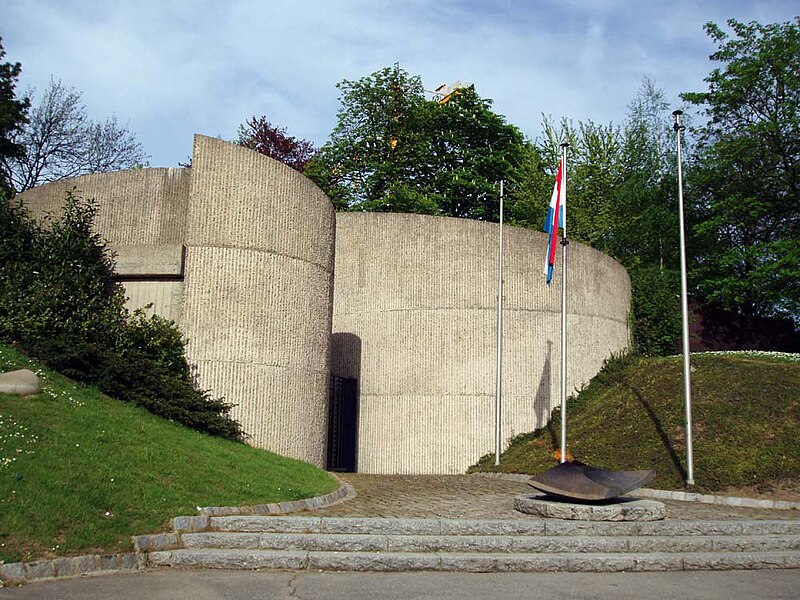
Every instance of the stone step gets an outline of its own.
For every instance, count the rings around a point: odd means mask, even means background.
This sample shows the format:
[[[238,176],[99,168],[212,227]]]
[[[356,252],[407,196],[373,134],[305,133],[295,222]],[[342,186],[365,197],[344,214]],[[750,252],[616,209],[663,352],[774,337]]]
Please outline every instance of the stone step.
[[[440,552],[423,553],[415,552],[316,552],[244,549],[179,549],[148,553],[147,560],[149,566],[186,568],[323,570],[344,571],[430,571],[497,572],[509,571],[540,572],[554,571],[583,572],[702,570],[800,568],[800,551],[766,552],[692,552],[679,554],[667,553],[518,553],[462,553]]]
[[[738,552],[800,550],[800,535],[675,536],[559,536],[495,535],[441,535],[278,533],[237,532],[182,533],[180,540],[184,548],[200,548],[364,552],[458,552],[493,553],[584,553],[601,552],[605,553],[704,552]]]
[[[316,533],[384,535],[497,535],[552,536],[702,536],[800,535],[800,520],[683,521],[669,520],[642,522],[619,522],[550,520],[540,519],[518,520],[401,519],[313,517],[246,516],[223,516],[208,518],[208,529],[218,531],[261,533]],[[180,517],[173,521],[176,532],[191,531],[180,526],[186,522],[186,517]]]

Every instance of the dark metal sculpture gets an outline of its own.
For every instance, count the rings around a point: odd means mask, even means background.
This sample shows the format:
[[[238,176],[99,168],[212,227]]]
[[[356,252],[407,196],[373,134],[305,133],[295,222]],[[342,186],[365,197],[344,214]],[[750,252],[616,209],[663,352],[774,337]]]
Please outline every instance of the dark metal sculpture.
[[[656,474],[654,470],[614,471],[589,466],[576,460],[562,463],[550,470],[531,478],[529,484],[536,489],[549,495],[568,500],[582,502],[595,502],[607,500],[621,496],[645,485],[653,480]]]

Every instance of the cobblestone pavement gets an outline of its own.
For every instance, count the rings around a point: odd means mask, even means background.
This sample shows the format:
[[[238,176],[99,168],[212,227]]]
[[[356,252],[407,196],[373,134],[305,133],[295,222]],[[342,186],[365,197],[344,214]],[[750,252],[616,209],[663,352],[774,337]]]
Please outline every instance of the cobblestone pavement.
[[[356,491],[356,497],[341,503],[314,511],[314,515],[345,517],[455,518],[478,519],[537,519],[514,510],[513,502],[516,495],[534,493],[534,489],[525,483],[475,475],[428,476],[388,475],[375,475],[346,473],[338,474],[340,478],[353,486]],[[686,520],[769,519],[800,519],[800,511],[744,508],[667,500],[662,500],[667,506],[667,519]]]

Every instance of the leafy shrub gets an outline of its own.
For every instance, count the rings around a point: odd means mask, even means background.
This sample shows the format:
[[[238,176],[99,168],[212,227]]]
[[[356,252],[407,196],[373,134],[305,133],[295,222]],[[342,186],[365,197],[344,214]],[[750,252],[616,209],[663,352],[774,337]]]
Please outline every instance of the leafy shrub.
[[[51,367],[74,379],[91,384],[112,397],[139,405],[158,415],[208,433],[239,440],[243,437],[240,425],[229,417],[231,405],[199,389],[185,355],[185,340],[174,322],[156,316],[146,317],[142,311],[129,312],[124,306],[125,298],[122,287],[113,281],[114,261],[103,241],[92,229],[97,209],[95,204],[68,192],[62,217],[48,217],[40,227],[16,200],[0,200],[0,340],[13,343]]]
[[[680,302],[680,274],[674,270],[662,269],[655,267],[638,267],[630,271],[632,290],[633,332],[634,343],[638,352],[646,356],[664,356],[674,354],[679,351],[682,337],[682,328]]]

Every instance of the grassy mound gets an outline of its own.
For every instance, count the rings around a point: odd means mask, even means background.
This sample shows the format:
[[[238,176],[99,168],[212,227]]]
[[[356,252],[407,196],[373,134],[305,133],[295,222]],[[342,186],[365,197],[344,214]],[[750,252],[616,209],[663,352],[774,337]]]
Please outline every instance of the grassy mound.
[[[774,485],[797,482],[800,477],[800,363],[792,358],[753,353],[720,355],[700,354],[692,356],[693,435],[695,490],[710,492],[754,486],[766,492]],[[657,488],[678,489],[684,487],[686,450],[682,366],[681,357],[657,358],[627,357],[612,360],[568,406],[568,453],[587,464],[613,469],[656,469],[657,478],[652,485]],[[485,456],[470,471],[496,471],[537,474],[555,466],[554,452],[560,448],[560,416],[557,410],[547,426],[535,432],[518,436],[501,456],[501,467],[494,467],[494,455]]]
[[[0,372],[26,367],[38,372],[43,381],[43,393],[31,398],[0,394],[0,561],[11,562],[98,551],[111,552],[131,550],[130,536],[161,530],[172,516],[195,513],[198,506],[256,504],[305,498],[327,493],[339,486],[330,475],[306,463],[185,428],[129,404],[113,400],[88,387],[44,369],[9,347],[0,346]]]

